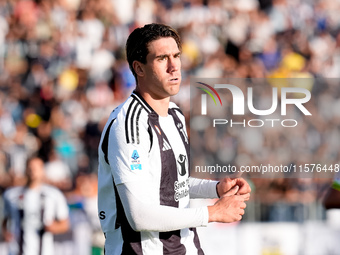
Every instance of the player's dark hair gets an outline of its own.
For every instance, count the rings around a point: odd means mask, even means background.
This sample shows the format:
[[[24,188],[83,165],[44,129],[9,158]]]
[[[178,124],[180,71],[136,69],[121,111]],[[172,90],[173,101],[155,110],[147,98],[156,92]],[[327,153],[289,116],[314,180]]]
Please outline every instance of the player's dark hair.
[[[149,52],[148,47],[149,43],[155,40],[165,37],[172,37],[175,41],[180,51],[181,49],[181,43],[180,38],[176,30],[167,25],[161,24],[151,23],[153,24],[148,24],[143,27],[135,29],[129,36],[126,43],[126,54],[130,69],[132,71],[137,83],[137,75],[133,68],[133,62],[136,60],[146,65],[146,58]]]

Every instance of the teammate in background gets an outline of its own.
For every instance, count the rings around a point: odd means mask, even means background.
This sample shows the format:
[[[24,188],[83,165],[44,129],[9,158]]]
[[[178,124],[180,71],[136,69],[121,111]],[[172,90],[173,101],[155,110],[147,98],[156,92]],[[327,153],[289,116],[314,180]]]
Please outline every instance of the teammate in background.
[[[66,232],[69,228],[68,211],[66,200],[62,193],[57,189],[51,186],[44,184],[44,163],[40,158],[34,157],[28,160],[26,169],[27,183],[25,186],[15,187],[7,190],[4,194],[4,208],[3,235],[5,240],[9,245],[9,255],[21,254],[36,255],[48,255],[53,254],[53,234],[58,234]]]
[[[186,131],[184,116],[178,107],[170,101],[170,97],[178,93],[181,81],[181,43],[177,32],[169,26],[158,24],[150,24],[134,30],[127,39],[126,50],[128,62],[137,82],[136,89],[126,101],[112,112],[103,131],[99,148],[98,197],[98,206],[102,229],[106,238],[105,248],[106,254],[203,254],[195,227],[207,226],[208,222],[233,222],[241,220],[250,192],[250,188],[247,182],[241,178],[234,179],[226,178],[220,181],[202,180],[189,177],[189,142]],[[217,198],[221,197],[214,205],[198,208],[189,208],[189,198]]]
[[[332,183],[332,185],[328,190],[323,201],[323,204],[326,209],[331,209],[340,208],[340,172],[338,172],[337,174],[336,172],[334,179]]]

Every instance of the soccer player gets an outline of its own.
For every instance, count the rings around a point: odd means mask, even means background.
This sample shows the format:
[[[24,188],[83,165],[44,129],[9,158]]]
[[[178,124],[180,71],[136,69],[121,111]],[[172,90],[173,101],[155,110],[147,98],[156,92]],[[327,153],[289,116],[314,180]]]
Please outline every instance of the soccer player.
[[[244,201],[249,199],[250,187],[243,178],[232,179],[226,178],[220,181],[202,180],[189,177],[189,142],[186,131],[184,116],[178,107],[170,101],[170,97],[178,93],[181,81],[181,43],[177,32],[171,27],[160,24],[150,24],[134,30],[130,35],[126,44],[127,59],[131,70],[137,81],[136,89],[126,101],[112,112],[103,131],[99,147],[98,200],[99,218],[106,238],[105,251],[107,255],[126,254],[203,254],[195,227],[205,226],[210,222],[233,222],[241,220],[246,205]],[[198,208],[189,208],[189,198],[216,198],[221,197],[214,205]]]
[[[40,158],[34,157],[28,160],[26,172],[27,178],[27,182],[26,186],[15,187],[7,190],[4,194],[4,211],[3,234],[5,241],[9,243],[9,255],[23,254],[32,255],[49,255],[53,254],[53,234],[58,234],[66,232],[69,228],[68,209],[65,197],[59,190],[51,186],[44,184],[44,163]]]

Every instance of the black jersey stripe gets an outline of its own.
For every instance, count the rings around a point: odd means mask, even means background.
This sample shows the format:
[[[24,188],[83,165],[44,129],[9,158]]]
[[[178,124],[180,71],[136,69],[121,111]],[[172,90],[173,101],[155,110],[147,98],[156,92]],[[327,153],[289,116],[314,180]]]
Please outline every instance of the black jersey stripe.
[[[161,128],[158,117],[160,117],[154,112],[149,115],[149,125],[152,127],[156,134],[158,139],[158,144],[160,149],[161,163],[161,174],[159,196],[160,194],[160,204],[174,207],[178,207],[178,201],[176,202],[174,198],[175,197],[174,182],[178,181],[177,170],[177,165],[175,157],[173,150],[167,150],[163,151],[162,149],[165,143],[170,144],[167,137]]]
[[[116,199],[117,216],[115,226],[116,229],[121,228],[123,243],[122,251],[121,255],[142,255],[143,253],[142,249],[141,236],[140,232],[137,232],[132,229],[126,217],[122,203],[116,186],[113,178],[112,176],[114,190]]]
[[[153,110],[152,108],[139,93],[140,92],[134,91],[132,95],[131,96],[140,102],[149,113],[154,111]]]
[[[199,238],[197,233],[196,228],[191,228],[188,230],[193,231],[194,235],[194,240],[195,248],[196,246],[198,253],[196,254],[200,255],[204,255],[204,253],[200,245],[200,243]]]
[[[137,112],[136,125],[136,130],[137,140],[137,144],[141,143],[140,142],[139,135],[139,119],[141,114],[142,108],[143,107],[140,107],[138,113]]]
[[[110,130],[112,125],[115,120],[116,119],[113,119],[108,126],[106,130],[106,132],[104,138],[102,142],[102,144],[101,148],[104,154],[104,158],[107,164],[109,164],[108,155],[108,143]]]
[[[173,109],[169,109],[168,113],[173,117],[175,124],[176,127],[179,133],[186,150],[188,160],[190,157],[190,147],[188,137],[185,130],[184,129],[185,126],[184,125],[178,116],[175,111],[176,110],[178,109],[179,112],[182,112],[177,108],[171,108]],[[189,161],[189,165],[188,169],[190,169],[190,159]]]
[[[130,96],[140,103],[143,108],[149,113],[153,110],[150,110],[150,108],[144,104],[142,100],[141,100],[135,95],[133,94]]]
[[[135,104],[137,105],[135,105],[131,115],[130,122],[131,138],[132,143],[135,143],[135,139],[134,126],[135,121],[134,120],[135,114],[138,107],[142,108],[141,107],[141,105],[137,103]]]
[[[159,235],[160,241],[162,242],[163,246],[163,255],[185,255],[186,253],[186,247],[181,243],[181,239],[180,230],[174,230],[176,231],[164,232],[160,232]]]
[[[20,231],[19,240],[18,245],[19,243],[19,255],[22,255],[24,250],[24,230],[22,224],[20,224]],[[21,209],[19,211],[20,222],[22,222],[25,216],[24,211],[25,210]]]
[[[130,104],[127,111],[125,122],[125,126],[126,142],[129,143],[130,143],[129,135],[129,131],[128,127],[129,121],[128,123],[130,113],[132,106],[135,102],[135,100],[133,99]]]
[[[172,110],[172,109],[177,111],[183,116],[185,115],[183,113],[180,109],[180,108],[175,107],[168,110]]]
[[[40,218],[41,222],[44,222],[45,205],[45,194],[41,193],[40,196],[40,207],[41,205],[40,212]],[[42,255],[43,241],[44,230],[44,226],[43,226],[39,233],[39,250],[38,254],[41,255]]]

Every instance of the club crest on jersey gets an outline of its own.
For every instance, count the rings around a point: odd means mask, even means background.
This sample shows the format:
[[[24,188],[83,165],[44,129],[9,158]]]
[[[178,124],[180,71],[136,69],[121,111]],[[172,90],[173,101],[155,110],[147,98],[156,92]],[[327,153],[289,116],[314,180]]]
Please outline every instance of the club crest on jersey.
[[[186,170],[186,156],[182,154],[180,154],[177,159],[178,167],[177,166],[178,170],[178,173],[182,176],[184,176],[185,175],[187,171]]]
[[[130,167],[130,169],[133,170],[142,170],[142,167],[140,157],[137,150],[133,150],[132,154],[131,155],[130,164],[131,162]]]
[[[160,135],[161,135],[161,131],[157,125],[155,125],[154,124],[155,128],[159,134]]]

